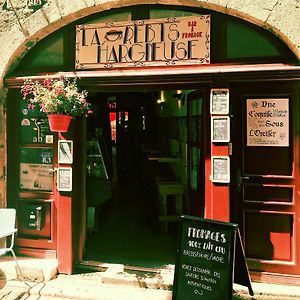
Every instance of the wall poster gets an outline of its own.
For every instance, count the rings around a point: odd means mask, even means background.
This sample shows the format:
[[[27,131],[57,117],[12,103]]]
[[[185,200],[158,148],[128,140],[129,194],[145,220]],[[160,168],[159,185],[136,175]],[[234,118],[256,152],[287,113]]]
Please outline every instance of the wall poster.
[[[289,98],[277,98],[269,99],[248,99],[246,104],[247,108],[247,133],[246,131],[247,139],[247,146],[264,146],[289,147]]]

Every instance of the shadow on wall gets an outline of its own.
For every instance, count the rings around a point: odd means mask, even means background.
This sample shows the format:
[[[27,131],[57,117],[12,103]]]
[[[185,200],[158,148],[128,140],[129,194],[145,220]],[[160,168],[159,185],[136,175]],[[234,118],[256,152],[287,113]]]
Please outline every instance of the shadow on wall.
[[[0,290],[4,288],[6,286],[6,282],[7,282],[6,276],[2,269],[0,269]]]

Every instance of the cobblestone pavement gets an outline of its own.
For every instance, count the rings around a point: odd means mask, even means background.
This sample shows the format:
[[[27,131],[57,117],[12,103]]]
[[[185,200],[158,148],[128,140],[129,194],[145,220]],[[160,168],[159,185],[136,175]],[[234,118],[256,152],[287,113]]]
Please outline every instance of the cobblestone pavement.
[[[60,274],[51,280],[39,281],[35,281],[31,280],[23,281],[7,277],[5,273],[0,271],[0,300],[51,300],[55,299],[92,300],[172,300],[172,274],[166,273],[163,278],[161,274],[144,276],[122,272],[95,272],[66,275]],[[249,296],[247,287],[245,287],[234,284],[233,300],[267,300],[272,299],[285,300],[300,299],[300,286],[293,286],[265,284],[253,282],[252,286],[255,293],[254,297]],[[223,300],[222,294],[219,300]]]
[[[4,282],[0,280],[0,300],[41,300],[62,299],[97,300],[172,300],[172,291],[160,289],[139,287],[128,284],[106,284],[101,282],[101,272],[94,272],[89,274],[67,275],[59,275],[55,278],[46,282],[27,282],[27,284],[18,280],[12,280]],[[265,294],[262,292],[256,292],[254,297],[249,296],[246,288],[242,290],[236,290],[232,298],[234,300],[265,300],[272,299],[285,300],[300,299],[298,295],[279,295]],[[293,287],[291,287],[291,294],[293,291]],[[223,300],[222,295],[219,300]]]

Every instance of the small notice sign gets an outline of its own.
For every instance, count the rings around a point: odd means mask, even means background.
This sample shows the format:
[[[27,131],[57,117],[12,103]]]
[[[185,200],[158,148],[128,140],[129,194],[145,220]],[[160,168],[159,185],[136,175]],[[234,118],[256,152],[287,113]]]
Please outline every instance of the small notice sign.
[[[233,281],[249,287],[249,294],[253,295],[250,278],[243,252],[234,251],[242,246],[237,224],[215,221],[196,217],[186,216],[182,216],[180,220],[180,246],[177,255],[172,300],[192,300],[196,299],[211,300],[232,300],[232,293]],[[241,276],[234,281],[235,261],[239,268],[237,273]]]
[[[227,115],[229,112],[229,89],[225,88],[213,88],[215,89],[211,89],[210,98],[210,113],[213,114]]]
[[[212,142],[229,142],[230,140],[230,118],[227,116],[219,116],[217,117],[212,117],[211,120],[211,138]]]
[[[211,178],[212,182],[219,183],[229,183],[230,181],[230,158],[227,156],[212,156],[211,161],[212,159],[212,174]]]
[[[60,191],[72,191],[72,168],[70,167],[60,167],[62,168],[57,168],[57,190]]]
[[[247,146],[264,146],[287,147],[289,146],[289,98],[275,98],[273,99],[247,99]]]
[[[73,141],[71,140],[59,140],[58,143],[58,162],[61,164],[72,164],[73,162]]]

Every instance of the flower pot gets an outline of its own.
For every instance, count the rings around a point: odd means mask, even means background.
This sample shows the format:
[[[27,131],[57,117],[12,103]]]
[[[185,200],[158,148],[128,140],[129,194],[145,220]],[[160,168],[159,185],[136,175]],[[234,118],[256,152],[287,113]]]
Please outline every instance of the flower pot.
[[[53,132],[67,132],[69,128],[69,127],[72,117],[68,115],[53,114],[49,114],[51,115],[48,115],[48,118],[50,129]]]

